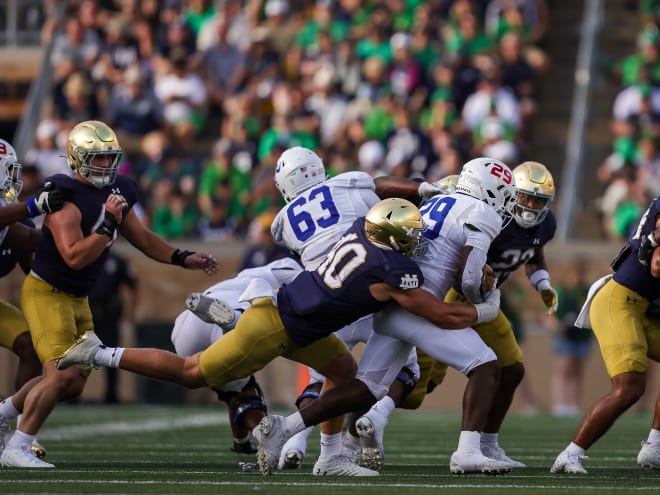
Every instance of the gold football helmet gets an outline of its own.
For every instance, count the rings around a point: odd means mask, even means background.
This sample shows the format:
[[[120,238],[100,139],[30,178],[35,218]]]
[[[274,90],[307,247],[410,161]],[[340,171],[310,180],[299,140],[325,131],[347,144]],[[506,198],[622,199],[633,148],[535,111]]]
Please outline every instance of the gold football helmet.
[[[0,139],[0,198],[7,203],[16,203],[23,186],[21,173],[22,167],[18,160],[15,150],[11,144],[3,139]]]
[[[553,177],[547,168],[542,163],[531,161],[526,161],[516,167],[513,171],[518,196],[514,211],[514,217],[517,224],[524,228],[530,228],[541,223],[547,215],[555,194],[555,187]]]
[[[428,241],[423,235],[424,224],[420,212],[414,204],[404,199],[398,198],[389,198],[379,202],[370,209],[365,218],[365,230],[367,238],[373,243],[382,248],[399,252],[407,256],[417,256],[423,253]]]
[[[67,146],[67,157],[70,167],[94,186],[100,189],[107,185],[114,183],[117,175],[122,151],[115,133],[108,125],[100,121],[90,120],[78,124],[70,131]],[[98,163],[100,157],[107,157],[107,165]]]

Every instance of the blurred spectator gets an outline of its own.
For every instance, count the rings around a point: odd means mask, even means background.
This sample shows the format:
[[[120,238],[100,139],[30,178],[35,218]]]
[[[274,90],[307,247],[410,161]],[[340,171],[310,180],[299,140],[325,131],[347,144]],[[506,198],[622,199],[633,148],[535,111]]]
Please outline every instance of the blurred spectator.
[[[181,141],[192,140],[200,133],[204,125],[207,100],[205,85],[202,79],[188,68],[186,51],[182,48],[178,47],[170,52],[170,68],[167,74],[156,81],[155,92],[163,106],[163,113],[166,124],[171,131],[171,136]]]
[[[274,213],[268,211],[261,214],[254,219],[250,225],[248,232],[248,239],[250,246],[244,255],[240,265],[239,271],[250,268],[261,266],[281,258],[290,257],[291,254],[285,246],[277,244],[271,233],[271,226],[275,217]]]
[[[585,260],[579,259],[570,268],[563,270],[561,280],[554,286],[558,293],[558,309],[556,314],[546,323],[554,333],[553,345],[552,400],[552,414],[556,416],[576,416],[580,414],[580,401],[583,393],[584,375],[584,366],[591,351],[593,338],[591,330],[579,328],[574,325],[576,318],[586,298],[590,283],[587,277],[587,265]]]
[[[38,171],[39,181],[43,181],[46,177],[60,173],[71,175],[72,171],[66,158],[66,148],[60,144],[65,134],[61,132],[57,122],[51,119],[44,119],[38,125],[35,133],[36,141],[35,146],[26,153],[24,166],[28,164],[34,166]]]
[[[505,123],[510,125],[516,130],[520,129],[521,122],[520,107],[514,93],[508,88],[502,87],[501,82],[501,74],[499,68],[494,65],[489,66],[482,71],[480,81],[475,92],[468,96],[462,111],[462,119],[464,124],[468,129],[473,130],[489,115],[496,115]]]
[[[105,120],[117,133],[124,151],[134,157],[139,150],[141,138],[151,132],[163,129],[163,105],[137,66],[130,66],[124,71],[122,83],[115,86],[112,91],[106,111]]]
[[[54,87],[55,97],[55,102],[54,115],[63,131],[68,132],[73,126],[82,121],[98,119],[100,111],[99,103],[95,91],[94,85],[87,73],[81,71],[77,71],[72,73],[58,85]]]
[[[195,206],[190,197],[184,193],[180,187],[175,186],[171,180],[163,179],[156,184],[153,202],[153,210],[151,228],[154,232],[167,239],[172,239],[192,237],[196,236],[197,216]]]
[[[358,153],[358,161],[360,170],[369,174],[373,177],[377,177],[384,174],[382,168],[384,164],[385,152],[384,146],[380,142],[373,140],[365,141],[360,147]]]
[[[201,63],[202,73],[207,85],[207,89],[212,110],[216,111],[219,115],[224,113],[224,103],[227,98],[235,93],[244,79],[246,62],[245,55],[238,46],[228,40],[229,22],[226,18],[215,23],[217,31],[217,40],[202,53]]]
[[[268,29],[268,37],[274,49],[282,56],[291,48],[297,35],[299,28],[299,21],[297,13],[290,11],[288,0],[267,0],[264,4],[264,11],[266,18],[263,25]]]
[[[51,62],[53,66],[57,66],[65,59],[72,59],[76,68],[84,70],[91,70],[101,52],[102,45],[102,41],[96,31],[92,29],[84,27],[78,17],[70,17],[66,22],[64,33],[59,34],[55,37],[51,54]]]
[[[244,54],[248,49],[251,41],[251,24],[250,19],[246,10],[242,5],[242,0],[224,0],[216,3],[219,4],[214,15],[206,20],[201,26],[197,34],[196,41],[198,51],[203,52],[209,48],[218,41],[218,31],[217,24],[222,23],[227,24],[227,42],[238,47]]]

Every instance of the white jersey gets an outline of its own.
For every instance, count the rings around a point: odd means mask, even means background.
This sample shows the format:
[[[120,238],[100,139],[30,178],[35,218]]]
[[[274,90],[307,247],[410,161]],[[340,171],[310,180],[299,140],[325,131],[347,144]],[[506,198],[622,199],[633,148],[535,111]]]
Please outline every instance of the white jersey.
[[[390,304],[374,316],[374,332],[363,351],[359,364],[357,378],[364,382],[377,399],[382,398],[412,349],[418,348],[437,360],[446,364],[467,376],[475,368],[487,362],[496,360],[496,355],[483,341],[475,330],[469,328],[462,330],[445,330],[395,304]],[[425,226],[424,236],[430,241],[425,254],[415,259],[422,271],[425,280],[423,288],[442,300],[452,285],[460,267],[463,249],[466,245],[473,245],[487,251],[490,243],[499,233],[502,221],[494,209],[483,202],[464,194],[436,195],[420,207]]]
[[[422,271],[425,280],[423,288],[442,300],[452,285],[459,270],[464,246],[471,245],[473,239],[481,237],[479,246],[487,252],[489,244],[500,232],[502,222],[501,218],[493,208],[478,199],[462,194],[437,195],[425,202],[420,208],[425,226],[424,236],[429,239],[428,248],[422,256],[415,259]],[[474,229],[483,234],[475,236]]]
[[[318,185],[302,193],[280,210],[273,222],[271,230],[275,239],[300,256],[302,263],[306,270],[314,270],[322,263],[327,253],[357,218],[364,217],[372,206],[381,201],[375,192],[375,185],[372,177],[364,172],[345,172]]]

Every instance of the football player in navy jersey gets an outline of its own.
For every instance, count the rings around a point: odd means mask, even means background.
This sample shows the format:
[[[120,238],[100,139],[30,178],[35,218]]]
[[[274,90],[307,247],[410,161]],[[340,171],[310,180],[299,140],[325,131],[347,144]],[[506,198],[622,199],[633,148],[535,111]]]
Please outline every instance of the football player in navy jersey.
[[[19,263],[25,274],[29,272],[32,260],[32,255],[41,234],[30,219],[43,213],[55,211],[63,206],[62,193],[51,185],[41,189],[37,195],[31,197],[24,203],[17,202],[22,189],[22,167],[11,144],[0,138],[0,277],[7,276]],[[14,352],[19,358],[14,384],[16,390],[32,379],[40,376],[42,372],[41,364],[32,344],[27,322],[18,308],[6,301],[0,301],[0,345]],[[4,447],[4,432],[9,428],[9,417],[2,415],[3,409],[15,410],[13,403],[9,398],[0,402],[0,452]],[[41,458],[45,455],[45,449],[35,440],[32,447]]]
[[[57,369],[56,360],[84,333],[93,329],[92,317],[87,297],[102,272],[102,267],[109,249],[119,233],[147,256],[159,262],[215,273],[218,264],[212,255],[176,249],[143,225],[133,208],[137,200],[137,186],[129,177],[117,175],[122,151],[114,131],[101,121],[85,121],[73,127],[68,136],[67,159],[74,172],[73,177],[61,173],[47,179],[64,193],[64,205],[61,210],[46,215],[30,273],[26,278],[21,291],[21,304],[37,354],[44,367],[44,378],[35,384],[24,386],[11,398],[16,410],[23,413],[22,421],[0,455],[0,465],[15,467],[50,468],[54,466],[37,458],[30,448],[35,435],[59,400],[75,397],[81,393],[90,371],[75,369],[62,371]]]
[[[498,306],[489,301],[476,305],[445,303],[421,288],[424,278],[416,263],[409,258],[424,247],[423,223],[419,210],[409,201],[401,199],[388,199],[379,202],[368,211],[366,217],[357,219],[334,246],[323,263],[315,271],[304,271],[275,294],[270,284],[255,278],[241,297],[253,304],[243,313],[234,330],[225,334],[204,351],[184,359],[172,353],[156,349],[106,349],[93,332],[89,332],[58,361],[59,368],[82,364],[118,367],[154,378],[172,381],[188,387],[217,386],[248,375],[262,368],[277,356],[283,356],[310,366],[326,375],[326,389],[353,380],[357,366],[346,345],[333,333],[347,324],[384,307],[391,301],[395,301],[410,311],[446,328],[463,328],[467,325],[494,317]],[[260,449],[258,460],[264,474],[270,474],[279,460],[279,450],[266,459]],[[323,423],[321,433],[341,437],[342,416]],[[361,468],[351,474],[359,476],[376,476],[378,471]],[[261,421],[260,432],[262,437],[269,432]],[[340,457],[341,443],[336,443],[336,457]],[[327,474],[315,467],[314,474]]]
[[[611,265],[616,273],[601,278],[592,285],[586,302],[576,322],[576,326],[589,327],[594,331],[611,383],[611,391],[592,405],[584,415],[570,443],[556,458],[551,469],[551,473],[588,473],[582,465],[586,451],[610,429],[618,418],[645,394],[648,360],[660,361],[660,320],[647,314],[648,307],[660,297],[660,272],[656,264],[652,263],[660,240],[660,197],[654,199],[649,207],[642,215],[637,230]],[[660,470],[660,395],[657,396],[651,430],[646,440],[642,441],[637,461],[640,466]]]

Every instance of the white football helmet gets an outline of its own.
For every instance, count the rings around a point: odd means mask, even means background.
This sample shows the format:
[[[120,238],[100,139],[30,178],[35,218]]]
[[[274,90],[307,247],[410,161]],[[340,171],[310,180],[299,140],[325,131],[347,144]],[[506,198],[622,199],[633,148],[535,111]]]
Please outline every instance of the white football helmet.
[[[282,153],[277,162],[275,172],[275,184],[278,189],[287,203],[291,201],[304,191],[326,180],[327,176],[322,160],[313,150],[298,146],[287,149]]]
[[[486,203],[495,209],[502,219],[502,229],[511,221],[517,194],[513,173],[506,164],[497,159],[481,157],[469,161],[464,164],[456,184],[455,192],[471,196]]]
[[[531,228],[541,223],[546,217],[555,195],[555,187],[553,178],[550,172],[541,162],[527,161],[517,166],[513,172],[518,193],[517,200],[514,210],[514,218],[517,224],[524,228]]]
[[[18,160],[16,153],[12,145],[3,139],[0,139],[0,197],[9,203],[17,202],[23,185],[21,178],[21,173],[22,167]]]

